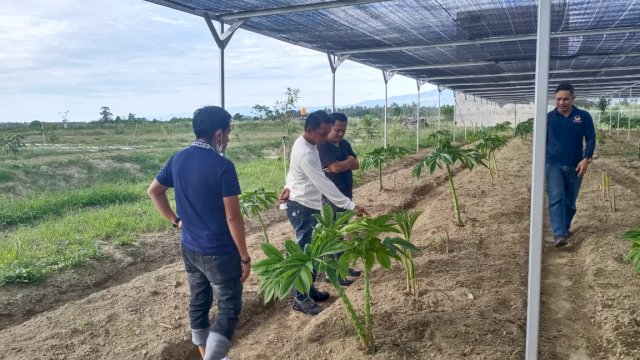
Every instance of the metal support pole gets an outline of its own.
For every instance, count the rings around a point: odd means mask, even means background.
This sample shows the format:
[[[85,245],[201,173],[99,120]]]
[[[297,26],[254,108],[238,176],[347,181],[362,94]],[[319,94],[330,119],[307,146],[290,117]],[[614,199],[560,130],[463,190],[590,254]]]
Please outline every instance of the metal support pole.
[[[220,107],[225,108],[225,54],[224,49],[225,51],[226,43],[224,46],[220,47],[220,69],[219,67],[220,75]],[[220,20],[220,33],[224,33],[224,23]]]
[[[612,98],[610,98],[609,101],[609,135],[611,135],[612,129]]]
[[[618,109],[617,126],[616,133],[617,137],[619,135],[620,123],[621,112],[620,103],[620,94],[619,92],[618,103]]]
[[[216,29],[209,14],[205,13],[203,16],[208,27],[220,51],[220,105],[223,109],[225,106],[225,79],[224,75],[225,73],[224,58],[225,60],[224,50],[226,47],[232,36],[235,32],[247,19],[236,20],[225,33],[224,28],[224,24],[221,20],[220,24],[221,30],[219,35]]]
[[[455,143],[456,137],[456,128],[455,113],[457,102],[456,95],[455,91],[453,92],[454,98],[454,115],[452,121],[452,142]]]
[[[441,93],[443,90],[443,88],[439,86],[437,87],[438,91],[438,119],[437,130],[440,130],[441,118]]]
[[[387,126],[388,94],[388,82],[390,79],[395,74],[392,72],[383,70],[382,73],[383,73],[383,77],[385,84],[385,96],[384,117],[384,139],[383,143],[385,149],[387,146]]]
[[[517,104],[514,104],[514,136],[515,134],[515,128],[516,128],[518,123],[517,116]]]
[[[527,318],[525,360],[536,360],[538,355],[539,314],[540,308],[541,272],[543,237],[543,219],[546,141],[546,129],[550,48],[550,34],[551,0],[538,0],[538,6],[537,43],[535,93],[535,115],[533,141],[532,182],[531,191],[529,257]]]
[[[332,112],[336,112],[335,100],[336,78],[336,69],[351,55],[339,56],[332,55],[329,53],[327,53],[329,63],[332,74]]]
[[[627,137],[627,141],[631,140],[630,139],[631,118],[631,111],[630,111],[628,116],[628,120]],[[632,87],[630,87],[629,92],[629,103],[631,106],[632,91]]]
[[[420,89],[424,82],[420,80],[416,80],[417,89],[418,95],[417,103],[416,116],[416,153],[420,152],[419,151],[419,136],[420,118],[420,114],[421,96]]]
[[[635,105],[637,104],[637,100],[636,98],[634,102],[631,106],[632,115],[635,120]]]

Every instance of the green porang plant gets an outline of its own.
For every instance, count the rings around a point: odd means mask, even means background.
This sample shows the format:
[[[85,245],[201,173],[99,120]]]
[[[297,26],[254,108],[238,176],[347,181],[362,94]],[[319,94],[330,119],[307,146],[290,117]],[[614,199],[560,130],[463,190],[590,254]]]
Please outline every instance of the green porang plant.
[[[456,222],[459,226],[463,225],[460,214],[458,198],[453,178],[452,168],[456,162],[460,162],[465,167],[471,171],[476,165],[481,165],[487,167],[483,160],[482,154],[478,151],[474,149],[466,149],[452,145],[448,139],[441,138],[435,150],[417,163],[412,172],[413,177],[419,178],[425,168],[429,171],[429,174],[433,174],[437,168],[445,170],[449,181],[452,198],[453,207],[456,218]]]
[[[387,165],[389,162],[403,158],[409,153],[409,150],[403,147],[400,147],[388,145],[387,147],[379,147],[363,155],[360,161],[360,171],[365,172],[375,168],[378,170],[379,185],[379,189],[383,190],[382,175],[382,167]]]
[[[418,282],[415,273],[415,267],[412,251],[405,251],[401,248],[397,251],[399,253],[406,272],[406,283],[407,291],[415,297],[419,297],[419,291]],[[413,228],[416,221],[422,212],[418,211],[414,212],[409,212],[402,210],[392,214],[392,218],[397,225],[405,240],[411,243]]]
[[[244,216],[251,217],[257,217],[260,223],[262,229],[265,242],[269,243],[268,235],[266,229],[266,227],[260,213],[268,209],[273,208],[278,200],[277,194],[274,192],[268,192],[263,189],[265,188],[258,188],[251,191],[242,193],[239,197],[241,211]]]
[[[373,267],[378,263],[383,269],[391,270],[391,259],[400,259],[398,249],[407,252],[414,251],[415,247],[409,241],[396,237],[381,238],[382,234],[395,233],[399,232],[389,215],[355,218],[355,212],[349,211],[342,213],[335,221],[332,209],[327,205],[318,217],[318,225],[314,230],[312,242],[303,249],[291,240],[285,241],[285,250],[284,255],[272,245],[263,243],[262,248],[267,258],[254,264],[254,269],[260,279],[258,292],[264,294],[264,301],[267,302],[274,298],[284,299],[294,287],[300,292],[308,294],[311,287],[313,271],[325,272],[345,305],[346,310],[356,330],[362,350],[370,354],[375,352],[375,345],[371,307],[371,280]],[[364,272],[364,305],[363,314],[358,314],[344,289],[338,282],[338,278],[347,276],[349,265],[358,262],[362,263]],[[343,253],[336,262],[333,254]]]
[[[623,238],[626,240],[631,242],[631,248],[625,257],[625,260],[630,262],[636,272],[640,274],[640,224],[634,229],[630,230],[624,233]]]
[[[514,130],[514,135],[522,140],[523,140],[531,134],[532,134],[534,129],[533,118],[529,118],[529,119],[516,125],[516,126]]]
[[[478,140],[474,148],[479,152],[487,159],[487,167],[490,173],[492,186],[494,183],[494,171],[497,178],[499,178],[499,172],[495,154],[495,152],[508,143],[509,139],[507,136],[497,134],[493,131],[484,129],[473,136]],[[493,170],[491,165],[493,161]]]

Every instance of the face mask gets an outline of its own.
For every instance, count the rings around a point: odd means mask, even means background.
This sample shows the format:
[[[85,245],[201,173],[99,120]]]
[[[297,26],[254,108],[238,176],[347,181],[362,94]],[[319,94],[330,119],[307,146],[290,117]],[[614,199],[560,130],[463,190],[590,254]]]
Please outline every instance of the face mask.
[[[223,154],[224,146],[221,144],[216,144],[215,147],[216,152],[220,155],[224,157],[224,152]]]

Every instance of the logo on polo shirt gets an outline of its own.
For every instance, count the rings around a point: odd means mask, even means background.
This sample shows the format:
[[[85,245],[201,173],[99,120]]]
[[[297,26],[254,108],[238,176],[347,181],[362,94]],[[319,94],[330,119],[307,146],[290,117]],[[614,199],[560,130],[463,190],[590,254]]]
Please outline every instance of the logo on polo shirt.
[[[582,121],[581,117],[579,116],[581,115],[575,115],[573,119],[573,122],[576,123],[581,123]]]

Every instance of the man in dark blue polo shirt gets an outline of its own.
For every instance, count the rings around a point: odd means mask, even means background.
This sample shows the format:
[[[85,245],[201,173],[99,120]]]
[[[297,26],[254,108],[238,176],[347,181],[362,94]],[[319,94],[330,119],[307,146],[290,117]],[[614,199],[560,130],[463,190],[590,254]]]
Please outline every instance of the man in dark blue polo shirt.
[[[572,221],[576,211],[576,201],[581,184],[582,178],[586,172],[594,153],[596,140],[594,125],[591,115],[586,111],[579,109],[573,105],[575,98],[573,85],[566,83],[562,83],[557,86],[555,93],[556,108],[547,115],[547,126],[546,166],[545,170],[548,200],[548,208],[555,247],[561,247],[567,245]]]
[[[182,230],[181,243],[183,260],[190,288],[189,318],[193,344],[197,345],[204,360],[222,360],[226,355],[240,315],[242,302],[242,283],[249,277],[251,260],[246,247],[244,224],[239,205],[240,188],[234,164],[222,156],[229,139],[231,115],[221,107],[209,106],[197,110],[194,114],[192,123],[196,141],[173,156],[152,182],[147,192],[160,213],[168,219],[175,228]],[[213,296],[217,297],[217,312],[215,322],[210,324],[208,315],[213,301]],[[174,187],[177,216],[171,208],[166,192],[170,187]]]

